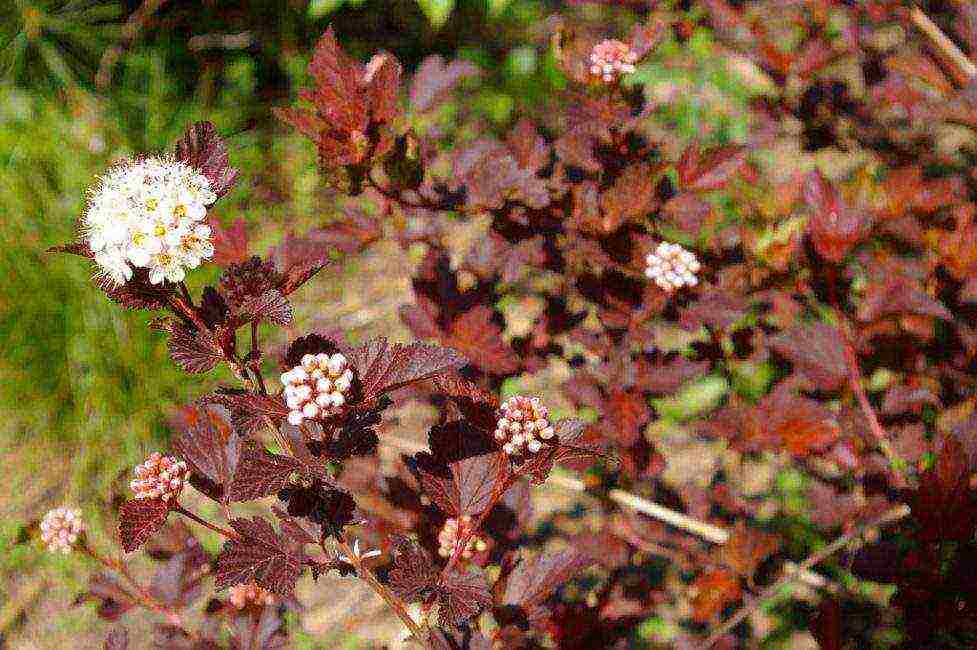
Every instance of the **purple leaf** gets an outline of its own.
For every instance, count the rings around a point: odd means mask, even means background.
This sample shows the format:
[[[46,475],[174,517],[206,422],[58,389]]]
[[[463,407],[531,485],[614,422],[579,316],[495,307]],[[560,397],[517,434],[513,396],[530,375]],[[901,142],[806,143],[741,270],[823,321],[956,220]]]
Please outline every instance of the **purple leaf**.
[[[276,494],[283,488],[292,474],[300,469],[300,463],[292,457],[277,455],[267,451],[250,446],[243,452],[230,488],[230,501],[249,501]]]
[[[170,509],[170,504],[162,499],[132,499],[124,503],[120,508],[119,523],[119,537],[124,551],[128,553],[137,549],[162,527],[165,522]]]
[[[222,498],[226,498],[227,488],[235,474],[240,456],[240,438],[233,430],[225,410],[217,407],[202,409],[195,409],[190,412],[188,430],[176,439],[173,444],[174,449],[188,464],[191,470],[191,475],[202,475],[221,488]]]
[[[225,195],[234,184],[240,171],[229,166],[227,148],[212,122],[198,122],[188,127],[182,139],[176,146],[176,158],[197,170],[210,181],[210,189],[219,197]]]
[[[415,382],[426,380],[443,373],[461,368],[466,364],[466,360],[452,349],[418,343],[407,345],[389,343],[386,338],[377,338],[359,347],[348,350],[345,354],[356,371],[356,375],[362,389],[362,396],[365,401],[374,399],[385,393]]]
[[[439,606],[439,621],[441,625],[459,626],[476,615],[482,609],[492,604],[492,598],[483,575],[479,572],[453,570],[443,577],[440,583]]]
[[[508,578],[502,602],[506,605],[520,606],[527,609],[540,604],[556,591],[559,587],[577,575],[595,561],[591,557],[584,556],[572,548],[560,552],[549,554],[542,554],[531,560],[523,560],[517,564]]]
[[[258,585],[282,596],[290,597],[301,570],[301,558],[287,550],[285,541],[277,533],[268,521],[260,517],[249,519],[235,519],[230,522],[234,530],[240,535],[240,539],[231,539],[226,542],[219,557],[215,577],[215,588],[221,590],[232,585],[254,580]]]

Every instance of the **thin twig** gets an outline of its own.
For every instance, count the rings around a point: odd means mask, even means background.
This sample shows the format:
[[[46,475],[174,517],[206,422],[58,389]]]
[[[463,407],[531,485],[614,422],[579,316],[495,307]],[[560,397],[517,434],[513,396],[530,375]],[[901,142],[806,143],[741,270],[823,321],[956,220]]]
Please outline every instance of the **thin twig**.
[[[837,552],[871,528],[884,526],[901,520],[910,514],[910,508],[904,504],[891,509],[879,517],[858,526],[811,555],[794,569],[763,590],[757,597],[743,607],[714,631],[703,644],[699,645],[699,650],[707,650],[771,598],[785,586],[797,580],[799,571],[807,571]]]
[[[371,570],[367,567],[349,545],[342,534],[338,532],[335,536],[338,547],[357,571],[357,575],[373,589],[394,611],[410,631],[414,638],[426,647],[431,647],[423,631],[407,610],[403,602],[375,577]]]
[[[220,527],[209,522],[201,518],[195,514],[178,505],[174,510],[176,512],[183,515],[199,524],[204,526],[212,531],[217,533],[229,539],[236,540],[240,540],[241,536],[237,532]]]
[[[952,74],[957,82],[961,85],[967,85],[977,74],[977,67],[937,25],[918,7],[913,7],[910,12],[910,19],[913,24],[929,41],[931,45],[949,66]]]
[[[885,431],[881,425],[874,409],[869,401],[862,382],[860,365],[848,332],[842,321],[838,326],[842,334],[844,353],[848,370],[848,382],[864,415],[869,423],[870,430],[878,446],[887,458],[892,476],[895,480],[896,487],[904,487],[908,484],[905,472],[905,463],[892,446]]]
[[[118,559],[111,559],[103,556],[90,547],[85,541],[78,546],[80,551],[106,568],[125,578],[134,593],[128,593],[129,596],[138,601],[146,608],[165,618],[172,625],[180,629],[192,639],[196,639],[198,635],[193,631],[185,627],[180,614],[157,600],[144,586],[135,579],[124,562]]]

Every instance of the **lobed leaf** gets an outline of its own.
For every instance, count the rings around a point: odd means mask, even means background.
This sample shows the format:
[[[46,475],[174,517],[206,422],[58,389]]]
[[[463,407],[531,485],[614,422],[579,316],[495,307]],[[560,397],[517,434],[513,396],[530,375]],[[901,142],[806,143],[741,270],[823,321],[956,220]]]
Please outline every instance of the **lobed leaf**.
[[[241,538],[228,540],[218,558],[215,576],[215,588],[220,590],[235,584],[246,583],[253,580],[259,585],[277,594],[287,597],[291,595],[301,570],[301,558],[287,550],[285,541],[278,534],[267,520],[256,516],[251,519],[234,519],[229,523]]]
[[[140,547],[154,534],[162,528],[170,510],[171,504],[159,498],[153,499],[132,499],[124,503],[120,508],[119,521],[119,537],[123,550],[128,553],[134,551]]]

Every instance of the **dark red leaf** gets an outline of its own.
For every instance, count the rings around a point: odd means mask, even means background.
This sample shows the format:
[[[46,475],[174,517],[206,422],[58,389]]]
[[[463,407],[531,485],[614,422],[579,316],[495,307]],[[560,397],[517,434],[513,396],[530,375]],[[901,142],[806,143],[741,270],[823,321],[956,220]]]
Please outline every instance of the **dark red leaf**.
[[[211,332],[193,329],[175,320],[171,320],[167,328],[170,333],[168,348],[171,359],[186,372],[196,374],[210,371],[224,359],[223,348]]]
[[[230,487],[230,501],[249,501],[276,494],[285,486],[291,475],[300,470],[300,463],[292,457],[274,454],[262,448],[258,448],[252,445],[246,448],[242,454]]]
[[[378,338],[356,348],[349,349],[345,353],[355,371],[362,390],[363,400],[372,400],[383,394],[413,383],[425,380],[446,372],[459,369],[466,364],[466,360],[452,349],[418,343],[407,345],[389,343],[386,338]]]
[[[773,338],[771,342],[771,348],[792,362],[795,370],[813,383],[817,389],[829,391],[837,389],[847,381],[848,370],[841,335],[837,329],[824,323],[798,326]]]
[[[165,524],[171,503],[158,499],[132,499],[124,503],[120,508],[119,521],[119,536],[122,547],[125,552],[132,552],[141,546]]]
[[[426,551],[415,542],[405,537],[394,537],[393,542],[394,563],[389,573],[389,583],[391,588],[399,597],[408,602],[417,602],[423,600],[436,589],[439,575]]]
[[[229,167],[228,154],[226,145],[211,122],[198,122],[188,127],[182,139],[176,146],[176,155],[177,159],[200,171],[210,182],[210,189],[220,197],[227,193],[236,181],[239,171],[235,168]]]
[[[188,464],[192,475],[202,475],[220,487],[218,499],[224,499],[227,494],[227,489],[236,472],[240,456],[240,438],[233,430],[227,411],[219,406],[210,408],[194,409],[189,414],[187,430],[173,442],[173,448]]]
[[[226,390],[222,392],[216,392],[202,398],[201,403],[215,403],[224,405],[230,410],[233,423],[236,431],[241,435],[246,437],[268,427],[270,422],[272,426],[279,426],[288,414],[289,410],[283,400],[276,396],[266,396],[240,391]]]
[[[540,604],[552,595],[558,588],[594,563],[593,559],[580,553],[574,549],[567,549],[556,553],[543,554],[528,560],[524,557],[515,567],[508,578],[502,600],[503,604],[523,607],[528,610]]]
[[[251,519],[235,519],[230,522],[234,530],[240,535],[240,539],[227,540],[218,559],[215,580],[215,588],[221,590],[232,585],[254,581],[260,586],[282,596],[290,596],[301,571],[301,558],[289,552],[284,541],[268,521],[259,516]]]
[[[483,575],[479,572],[459,570],[451,570],[440,582],[439,607],[439,623],[444,626],[459,626],[473,617],[482,609],[492,604],[492,598]]]

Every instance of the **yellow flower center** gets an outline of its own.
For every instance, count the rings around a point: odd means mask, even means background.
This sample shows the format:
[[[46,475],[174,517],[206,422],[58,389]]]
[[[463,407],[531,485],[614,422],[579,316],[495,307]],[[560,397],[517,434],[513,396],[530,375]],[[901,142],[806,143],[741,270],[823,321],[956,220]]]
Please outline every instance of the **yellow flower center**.
[[[175,207],[173,212],[174,216],[178,217],[178,218],[186,216],[187,212],[186,205],[180,204]]]
[[[151,211],[155,211],[158,207],[159,203],[158,199],[154,198],[150,198],[146,200],[146,205],[147,209]]]
[[[162,237],[166,234],[166,230],[165,226],[161,224],[157,224],[154,229],[154,235],[158,237]]]

